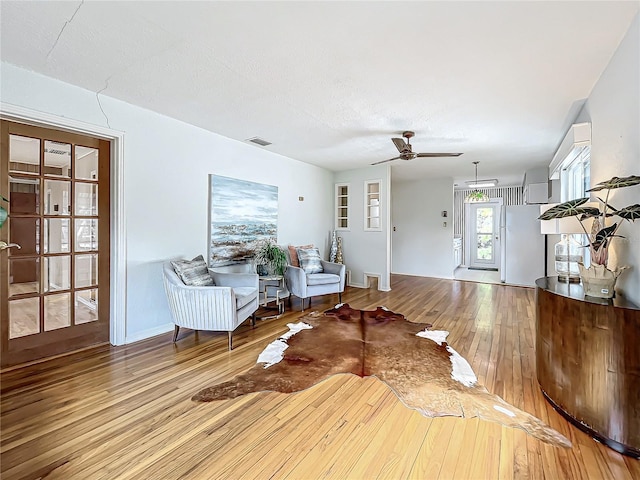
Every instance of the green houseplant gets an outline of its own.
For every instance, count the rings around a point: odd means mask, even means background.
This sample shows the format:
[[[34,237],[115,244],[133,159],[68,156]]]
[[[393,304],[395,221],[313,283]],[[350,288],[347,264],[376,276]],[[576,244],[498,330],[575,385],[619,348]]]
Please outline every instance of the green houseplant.
[[[268,274],[283,275],[287,265],[287,259],[284,250],[271,240],[264,240],[259,246],[255,253],[254,260],[259,273],[261,273],[260,265],[265,266]]]
[[[8,213],[6,209],[0,204],[0,228],[2,227],[8,217]],[[7,244],[4,240],[0,240],[0,251],[10,248],[15,247],[19,249],[22,248],[17,243],[11,243]],[[8,204],[8,200],[4,196],[0,195],[0,201],[7,202]]]
[[[7,211],[1,204],[0,206],[0,229],[2,226],[7,218]],[[0,250],[4,250],[4,249],[8,248],[8,244],[0,239]],[[8,202],[8,200],[2,196],[0,194],[0,201]]]
[[[0,228],[3,225],[7,217],[7,212],[5,208],[1,205],[0,206]],[[0,194],[0,201],[8,202],[8,200],[2,196]]]
[[[614,177],[591,188],[586,192],[608,191],[604,199],[597,197],[599,204],[598,208],[587,204],[589,197],[571,200],[557,205],[551,208],[538,217],[541,220],[550,220],[575,216],[587,237],[591,260],[591,266],[587,268],[579,262],[580,273],[586,295],[607,298],[613,298],[615,282],[622,271],[628,267],[618,267],[613,270],[608,268],[609,250],[613,238],[621,236],[616,233],[624,221],[634,221],[640,217],[640,203],[617,209],[609,203],[609,195],[611,190],[640,184],[640,176],[633,175],[624,178]],[[588,230],[584,222],[592,218],[591,226]]]

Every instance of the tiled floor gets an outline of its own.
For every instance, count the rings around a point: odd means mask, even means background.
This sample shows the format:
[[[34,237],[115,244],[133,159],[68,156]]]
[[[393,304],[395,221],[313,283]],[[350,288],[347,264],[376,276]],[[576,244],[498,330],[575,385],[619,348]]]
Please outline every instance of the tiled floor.
[[[501,283],[500,280],[500,275],[498,271],[470,270],[466,267],[458,267],[454,273],[454,278],[457,280],[461,280],[478,282],[485,283],[497,284]]]

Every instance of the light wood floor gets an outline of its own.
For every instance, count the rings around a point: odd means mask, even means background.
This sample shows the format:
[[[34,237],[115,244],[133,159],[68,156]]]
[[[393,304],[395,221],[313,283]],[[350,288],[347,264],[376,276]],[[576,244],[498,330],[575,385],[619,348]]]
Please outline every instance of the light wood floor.
[[[543,399],[534,376],[534,293],[532,289],[394,275],[391,293],[349,288],[342,299],[356,308],[370,309],[381,304],[414,320],[433,323],[434,328],[450,330],[449,343],[470,362],[483,385],[509,402],[541,418],[573,441],[573,449],[557,449],[515,430],[477,419],[425,418],[403,406],[393,393],[376,379],[340,375],[298,394],[260,393],[218,403],[194,404],[189,398],[200,389],[226,379],[249,368],[265,345],[286,330],[285,324],[296,320],[301,313],[292,312],[277,320],[261,321],[254,330],[244,324],[234,337],[235,350],[227,352],[227,333],[182,332],[177,344],[171,344],[171,333],[124,347],[103,347],[2,374],[1,426],[1,471],[3,479],[134,479],[283,478],[290,479],[341,478],[494,479],[639,479],[640,463],[604,447],[563,420]],[[315,298],[311,309],[328,309],[338,298],[328,296]]]

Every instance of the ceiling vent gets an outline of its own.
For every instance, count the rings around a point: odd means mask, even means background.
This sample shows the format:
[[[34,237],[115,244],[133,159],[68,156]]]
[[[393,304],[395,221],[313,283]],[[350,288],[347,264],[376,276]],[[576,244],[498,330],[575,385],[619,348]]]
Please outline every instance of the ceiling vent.
[[[272,143],[258,137],[255,137],[245,140],[264,147],[265,146],[271,145]]]

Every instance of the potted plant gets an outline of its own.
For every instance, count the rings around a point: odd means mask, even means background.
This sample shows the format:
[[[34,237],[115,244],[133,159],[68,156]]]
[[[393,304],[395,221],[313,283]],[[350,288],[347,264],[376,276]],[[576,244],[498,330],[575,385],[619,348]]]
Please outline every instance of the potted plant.
[[[614,177],[607,181],[599,183],[586,192],[608,191],[604,199],[597,197],[600,206],[596,207],[585,204],[589,201],[589,197],[571,200],[557,205],[551,208],[538,217],[541,220],[552,220],[572,216],[576,217],[588,239],[591,259],[591,266],[587,268],[579,262],[580,274],[586,295],[603,298],[610,298],[614,296],[614,288],[616,280],[622,271],[628,267],[618,267],[613,270],[608,268],[609,250],[613,238],[622,236],[616,234],[621,225],[623,220],[634,221],[640,217],[640,203],[617,209],[609,203],[609,195],[611,190],[640,184],[640,176],[633,175],[624,178]],[[589,231],[583,222],[588,219],[593,219]],[[613,217],[618,217],[620,220],[614,221]]]
[[[0,204],[0,229],[5,222],[8,216],[7,210]],[[0,240],[0,251],[10,248],[15,247],[19,249],[22,247],[15,243],[11,243],[7,244],[4,240]],[[0,195],[0,201],[9,202],[6,198]]]
[[[3,225],[7,217],[7,212],[5,208],[1,205],[0,206],[0,228]],[[0,201],[8,202],[8,200],[2,196],[0,194]]]
[[[284,250],[271,240],[264,240],[255,252],[254,260],[258,274],[268,274],[283,275],[287,265],[287,259]],[[260,266],[266,267],[266,271],[260,268]]]

